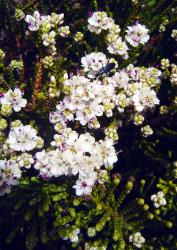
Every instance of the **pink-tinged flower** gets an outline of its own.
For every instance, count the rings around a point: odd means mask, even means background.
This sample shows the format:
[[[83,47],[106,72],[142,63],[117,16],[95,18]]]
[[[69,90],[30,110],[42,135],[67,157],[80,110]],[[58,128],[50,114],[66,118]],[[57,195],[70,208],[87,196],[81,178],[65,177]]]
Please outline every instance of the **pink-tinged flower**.
[[[92,186],[88,185],[86,181],[78,180],[77,179],[76,183],[77,184],[72,187],[76,189],[76,195],[79,196],[83,195],[87,195],[91,194],[92,190]]]
[[[35,11],[32,17],[32,15],[26,15],[25,20],[28,24],[28,29],[31,31],[37,31],[40,27],[41,25],[47,17],[45,16],[41,16],[39,12],[37,11]]]
[[[126,40],[134,47],[136,47],[140,44],[144,44],[148,41],[150,37],[149,38],[148,32],[149,30],[147,29],[145,25],[142,25],[138,23],[132,26],[128,26],[128,30],[126,30],[127,34],[126,36]]]

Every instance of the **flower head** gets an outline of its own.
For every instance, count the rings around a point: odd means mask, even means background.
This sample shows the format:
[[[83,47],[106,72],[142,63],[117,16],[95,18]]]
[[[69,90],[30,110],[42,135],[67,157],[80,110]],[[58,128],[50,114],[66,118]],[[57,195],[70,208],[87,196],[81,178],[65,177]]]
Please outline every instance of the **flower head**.
[[[19,88],[15,88],[14,91],[12,89],[8,90],[0,100],[0,103],[3,105],[12,105],[13,108],[15,112],[19,112],[21,109],[22,108],[26,106],[27,102],[27,100],[23,98],[22,97],[23,94],[22,93],[20,89]]]
[[[128,29],[125,31],[127,32],[126,39],[133,47],[137,47],[140,44],[144,44],[148,42],[146,41],[148,41],[150,37],[149,38],[148,31],[149,31],[146,27],[145,25],[142,25],[138,23],[132,26],[128,26]]]
[[[37,145],[37,141],[38,137],[35,135],[37,135],[37,131],[29,125],[23,126],[25,125],[19,125],[21,126],[13,127],[8,136],[7,142],[12,150],[17,151],[23,151],[21,152],[33,150]]]
[[[133,243],[133,245],[137,247],[138,248],[142,248],[142,244],[145,243],[145,238],[140,234],[142,233],[139,232],[135,233],[129,237],[129,241]]]
[[[160,191],[156,194],[151,195],[151,199],[153,202],[155,207],[158,208],[161,206],[163,206],[167,204],[164,193],[161,191]]]

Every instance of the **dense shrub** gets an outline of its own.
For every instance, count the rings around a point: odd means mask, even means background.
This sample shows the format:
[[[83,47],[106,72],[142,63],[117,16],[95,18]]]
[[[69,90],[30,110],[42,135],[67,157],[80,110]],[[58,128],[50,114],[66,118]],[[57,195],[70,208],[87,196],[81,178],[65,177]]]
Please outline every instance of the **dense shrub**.
[[[29,249],[84,249],[88,250],[120,249],[177,250],[176,195],[177,189],[177,155],[176,150],[177,128],[177,67],[175,63],[177,55],[177,29],[176,25],[177,1],[159,0],[139,1],[100,0],[82,1],[72,0],[65,1],[0,0],[0,184],[0,249]]]

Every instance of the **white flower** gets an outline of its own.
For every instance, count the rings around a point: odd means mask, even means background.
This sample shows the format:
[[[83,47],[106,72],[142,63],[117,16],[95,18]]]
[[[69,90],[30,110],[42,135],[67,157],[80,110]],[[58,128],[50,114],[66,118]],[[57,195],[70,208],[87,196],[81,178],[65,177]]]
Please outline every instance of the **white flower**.
[[[123,89],[121,88],[126,89],[130,79],[127,73],[128,72],[126,72],[123,70],[119,72],[117,72],[113,75],[112,79],[115,83],[115,84],[117,87]]]
[[[91,54],[88,54],[81,58],[82,67],[84,67],[84,71],[87,72],[88,72],[88,77],[90,78],[94,78],[95,74],[101,69],[106,66],[106,65],[108,61],[106,57],[106,55],[101,52],[97,52],[97,53],[92,52]]]
[[[140,91],[135,94],[132,98],[132,100],[134,104],[136,111],[140,112],[144,110],[142,109],[148,108],[152,108],[156,106],[154,105],[158,105],[160,102],[156,95],[156,93],[155,91],[151,89],[146,89],[148,90],[142,91],[140,93]]]
[[[23,126],[25,125],[21,125],[17,127],[14,127],[10,132],[8,136],[7,142],[12,150],[17,151],[23,151],[21,152],[33,150],[37,145],[37,137],[38,139],[37,135],[36,137],[37,131],[29,125]]]
[[[161,191],[160,190],[157,194],[151,195],[151,199],[153,202],[155,207],[158,208],[161,206],[163,206],[167,204],[164,193]]]
[[[134,124],[137,125],[137,126],[142,124],[144,120],[144,117],[143,116],[139,114],[135,114],[134,119]]]
[[[174,38],[177,42],[177,29],[173,29],[172,32],[171,37]]]
[[[34,167],[40,171],[40,175],[43,176],[47,177],[49,178],[53,176],[56,177],[66,174],[67,175],[68,173],[67,166],[63,160],[62,157],[62,152],[58,150],[52,150],[48,152],[47,153],[44,149],[43,151],[36,153],[36,158],[37,160],[34,166]]]
[[[77,196],[86,195],[90,195],[92,191],[92,186],[88,185],[86,181],[81,180],[77,180],[75,185],[72,187],[76,189],[76,194]]]
[[[125,42],[121,40],[123,39],[120,37],[118,37],[116,41],[113,43],[109,44],[107,48],[109,52],[109,53],[119,55],[124,59],[128,59],[128,52],[127,54],[128,48]]]
[[[104,141],[102,140],[98,141],[100,142],[100,150],[98,147],[98,153],[102,158],[103,164],[106,166],[111,166],[115,163],[116,163],[118,159],[116,154],[115,149],[113,146],[113,140],[112,140],[108,138],[107,137]]]
[[[42,21],[41,23],[42,19],[40,13],[37,11],[35,11],[32,17],[32,15],[26,15],[25,20],[28,24],[28,29],[31,31],[36,31],[40,28]]]
[[[149,39],[148,31],[150,31],[144,26],[146,25],[142,25],[138,23],[132,26],[128,26],[128,30],[126,30],[127,34],[126,36],[126,40],[134,47],[136,47],[140,44],[146,44]]]
[[[129,241],[133,243],[133,245],[137,247],[138,248],[142,248],[142,244],[145,243],[145,238],[140,234],[142,233],[139,232],[135,233],[129,237]]]
[[[145,137],[149,136],[153,134],[153,131],[149,125],[147,125],[143,127],[142,126],[141,131],[142,133],[144,137]]]
[[[13,160],[0,160],[0,196],[5,195],[3,194],[8,193],[11,191],[11,187],[12,185],[16,185],[18,184],[18,180],[21,178],[21,171],[17,163]]]
[[[88,18],[88,29],[92,32],[96,33],[97,34],[101,33],[101,30],[106,30],[110,28],[111,28],[111,27],[114,22],[112,18],[109,18],[105,12],[94,12],[92,16]]]
[[[14,91],[12,89],[8,90],[0,100],[0,103],[3,105],[12,105],[13,108],[15,112],[19,112],[21,109],[22,108],[26,106],[27,102],[27,100],[23,98],[22,97],[22,93],[20,89],[19,88],[15,88]]]

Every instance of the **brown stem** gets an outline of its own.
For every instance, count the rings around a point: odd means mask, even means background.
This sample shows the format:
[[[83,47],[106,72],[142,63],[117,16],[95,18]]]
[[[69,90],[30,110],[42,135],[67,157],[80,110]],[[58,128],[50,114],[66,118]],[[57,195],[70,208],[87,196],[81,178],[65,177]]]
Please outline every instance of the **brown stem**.
[[[35,109],[37,104],[37,99],[39,91],[40,92],[42,84],[43,68],[43,64],[42,60],[39,60],[38,64],[37,62],[37,72],[33,86],[33,90],[32,94],[31,101],[28,105],[27,109],[30,110],[30,111]]]

